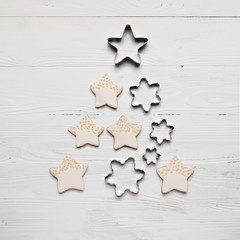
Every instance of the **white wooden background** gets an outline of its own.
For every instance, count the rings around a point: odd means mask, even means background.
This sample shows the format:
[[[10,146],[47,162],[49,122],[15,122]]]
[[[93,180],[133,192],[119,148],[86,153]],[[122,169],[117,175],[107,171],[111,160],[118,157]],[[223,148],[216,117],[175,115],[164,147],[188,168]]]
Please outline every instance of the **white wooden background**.
[[[239,117],[240,37],[240,2],[236,0],[132,0],[101,0],[67,0],[0,0],[0,240],[53,240],[57,239],[108,240],[152,240],[159,239],[174,240],[178,239],[233,240],[240,238],[240,200]],[[84,113],[89,113],[95,121],[106,127],[116,122],[121,114],[125,114],[129,120],[143,125],[143,130],[139,137],[140,146],[138,150],[122,149],[115,152],[112,147],[112,137],[105,131],[101,137],[101,146],[97,148],[87,146],[77,150],[74,145],[74,138],[66,129],[71,125],[78,122]],[[120,199],[115,197],[113,188],[105,183],[104,178],[110,171],[109,163],[113,159],[122,160],[130,156],[136,157],[137,165],[146,171],[146,176],[140,184],[140,191],[138,195],[126,194]],[[120,36],[126,24],[131,24],[135,35],[149,38],[148,46],[142,51],[142,65],[138,68],[126,63],[117,69],[113,64],[114,53],[107,45],[107,37]],[[61,195],[57,193],[56,181],[49,173],[49,168],[61,163],[66,154],[70,154],[78,160],[88,163],[89,169],[85,177],[86,191],[69,191]],[[195,173],[189,180],[189,191],[186,195],[175,191],[165,195],[161,194],[161,181],[155,172],[156,167],[166,165],[175,154],[187,165],[195,168]],[[147,166],[141,157],[146,146],[153,146],[148,137],[151,122],[166,118],[175,128],[172,142],[158,149],[162,155],[156,166]],[[127,89],[132,85],[137,83],[141,77],[146,77],[151,81],[160,83],[161,106],[153,108],[149,115],[144,115],[141,109],[132,109],[130,105],[131,97]],[[96,110],[94,106],[94,97],[89,88],[90,83],[99,80],[104,73],[109,73],[113,80],[125,88],[119,99],[119,109],[115,111],[108,108]]]

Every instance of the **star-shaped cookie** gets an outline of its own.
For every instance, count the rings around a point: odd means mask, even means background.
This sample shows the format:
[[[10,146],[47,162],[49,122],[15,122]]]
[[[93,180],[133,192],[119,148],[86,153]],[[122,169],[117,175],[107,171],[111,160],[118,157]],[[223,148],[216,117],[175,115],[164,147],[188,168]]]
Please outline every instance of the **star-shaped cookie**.
[[[91,84],[90,88],[95,95],[95,107],[98,108],[106,105],[115,109],[118,107],[118,97],[122,91],[123,89],[120,87],[114,84],[109,77],[108,74],[105,74],[99,82],[100,83],[95,83]]]
[[[59,193],[65,192],[66,191],[70,189],[75,189],[83,191],[84,190],[84,186],[83,177],[86,171],[87,171],[88,165],[84,163],[80,163],[75,161],[71,156],[66,156],[62,164],[56,167],[50,168],[50,172],[58,181],[58,189]]]
[[[188,186],[187,179],[192,175],[194,171],[193,169],[183,165],[177,157],[174,157],[167,166],[157,168],[157,173],[163,181],[162,182],[162,193],[167,193],[173,190],[177,190],[183,192],[187,192],[188,188]]]
[[[113,37],[108,39],[109,44],[117,51],[114,63],[117,65],[127,59],[131,60],[131,61],[137,65],[141,64],[141,59],[139,53],[139,52],[146,44],[148,40],[147,38],[136,38],[134,35],[130,25],[126,25],[123,34],[121,38],[117,38]]]
[[[110,126],[107,129],[110,134],[114,137],[114,149],[118,149],[122,147],[127,146],[132,148],[137,149],[138,147],[137,137],[141,130],[141,125],[129,122],[124,115],[122,115],[117,123],[117,124]]]
[[[86,114],[79,123],[68,128],[69,132],[76,136],[76,145],[77,147],[81,147],[87,144],[89,144],[95,146],[99,146],[100,142],[99,139],[99,135],[103,132],[104,128],[95,124],[94,124],[92,120],[88,114]]]

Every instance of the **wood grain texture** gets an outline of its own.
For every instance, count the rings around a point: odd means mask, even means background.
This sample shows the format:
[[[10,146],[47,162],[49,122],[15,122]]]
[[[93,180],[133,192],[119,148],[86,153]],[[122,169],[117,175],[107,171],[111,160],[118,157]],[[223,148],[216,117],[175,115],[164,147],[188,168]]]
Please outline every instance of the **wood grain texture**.
[[[58,0],[7,0],[9,1],[0,0],[0,16],[90,16],[88,17],[97,16],[137,16],[141,17],[146,16],[221,16],[239,16],[240,12],[240,5],[238,0],[193,0],[140,0],[142,1],[134,0],[120,0],[122,1],[114,0],[100,0],[102,1],[90,0],[86,1],[82,0],[70,0],[66,1]]]
[[[107,44],[107,37],[120,37],[126,24],[131,24],[136,37],[148,37],[149,41],[147,45],[141,52],[142,62],[142,66],[173,66],[178,67],[185,66],[239,66],[240,60],[240,50],[239,46],[240,38],[240,31],[238,31],[240,23],[240,18],[222,19],[214,19],[202,18],[196,19],[158,18],[154,19],[150,18],[101,18],[97,19],[86,18],[3,18],[0,22],[0,30],[1,34],[0,43],[0,66],[8,67],[19,66],[50,67],[57,66],[66,67],[111,66],[113,69],[113,64],[115,53]],[[136,70],[142,68],[133,68]]]
[[[201,67],[181,68],[142,68],[137,73],[131,68],[118,69],[101,67],[75,68],[47,67],[39,68],[25,67],[7,68],[1,67],[0,74],[4,82],[0,91],[1,100],[0,117],[1,153],[0,157],[1,221],[0,234],[4,240],[10,238],[32,239],[73,239],[78,235],[85,239],[97,239],[101,238],[112,239],[112,234],[120,234],[127,239],[158,239],[158,230],[164,238],[175,239],[176,235],[181,233],[180,239],[190,239],[191,235],[197,233],[199,238],[214,239],[225,238],[236,239],[239,233],[239,198],[239,182],[238,123],[239,119],[238,112],[238,68]],[[123,112],[130,120],[143,124],[143,130],[139,137],[139,150],[122,149],[115,152],[112,147],[112,137],[105,131],[100,139],[101,143],[100,148],[88,147],[75,149],[74,138],[66,129],[80,120],[81,114],[89,112],[96,122],[106,127],[115,122]],[[120,199],[115,198],[113,189],[104,183],[104,178],[110,170],[109,164],[112,159],[122,160],[130,156],[135,157],[139,168],[145,169],[146,175],[144,180],[140,185],[140,194],[136,196],[129,194]],[[89,169],[85,177],[86,189],[84,193],[74,191],[59,195],[56,188],[56,180],[50,176],[47,169],[60,163],[66,154],[72,154],[76,159],[89,163]],[[155,172],[156,167],[166,165],[173,155],[178,155],[185,164],[195,168],[195,172],[189,181],[189,192],[185,194],[174,192],[163,196],[160,191],[161,183]],[[131,110],[130,103],[131,97],[128,91],[129,86],[137,83],[144,72],[150,80],[160,82],[160,93],[162,100],[160,107],[153,108],[151,114],[143,114],[141,109]],[[125,87],[119,99],[119,110],[115,111],[108,108],[96,110],[94,106],[94,96],[89,89],[90,83],[99,79],[106,69],[115,82]],[[164,116],[175,128],[171,144],[166,144],[159,148],[162,157],[156,166],[146,166],[142,158],[146,147],[156,145],[148,139],[152,121],[161,120]]]
[[[119,2],[99,1],[56,1],[0,1],[0,107],[0,240],[7,240],[55,240],[77,239],[88,240],[110,239],[129,240],[181,239],[212,240],[238,240],[240,235],[240,182],[239,137],[239,101],[240,53],[239,48],[240,32],[238,31],[240,24],[239,18],[208,18],[196,16],[234,16],[239,14],[237,1],[161,1],[123,1]],[[95,122],[106,127],[116,122],[121,114],[125,114],[130,121],[142,124],[143,129],[139,137],[139,150],[125,148],[114,152],[112,136],[106,131],[100,136],[100,148],[87,146],[80,149],[75,149],[75,138],[67,131],[68,127],[78,122],[84,113],[89,113]],[[113,188],[105,183],[104,178],[110,171],[110,161],[114,159],[123,160],[131,156],[136,159],[138,167],[143,169],[146,174],[140,185],[140,191],[138,195],[128,193],[119,199],[115,196]],[[129,64],[116,68],[113,64],[114,52],[107,46],[106,38],[113,36],[120,36],[124,27],[127,23],[131,24],[135,35],[149,38],[148,46],[141,53],[143,65],[137,68]],[[49,168],[60,164],[66,154],[70,154],[77,160],[85,162],[90,166],[85,176],[86,188],[84,192],[70,191],[60,195],[57,191],[56,180],[49,174]],[[163,196],[161,192],[161,181],[156,172],[156,168],[167,164],[175,154],[184,164],[194,168],[195,172],[189,179],[189,191],[186,195],[175,191]],[[150,82],[159,82],[160,88],[161,104],[151,110],[150,114],[144,114],[141,109],[131,109],[129,87],[137,84],[142,77],[146,77]],[[114,82],[123,87],[123,91],[119,98],[119,107],[117,111],[109,108],[94,109],[94,96],[90,90],[90,84],[99,80],[104,73],[108,73]],[[148,166],[142,158],[146,147],[157,146],[155,142],[148,139],[152,121],[160,121],[163,117],[175,127],[171,143],[158,147],[161,157],[157,164]],[[133,17],[137,16],[166,16],[169,15],[179,16],[190,15],[194,18],[158,17]],[[127,17],[81,17],[83,16],[131,16]],[[28,16],[51,16],[49,17],[30,17]]]

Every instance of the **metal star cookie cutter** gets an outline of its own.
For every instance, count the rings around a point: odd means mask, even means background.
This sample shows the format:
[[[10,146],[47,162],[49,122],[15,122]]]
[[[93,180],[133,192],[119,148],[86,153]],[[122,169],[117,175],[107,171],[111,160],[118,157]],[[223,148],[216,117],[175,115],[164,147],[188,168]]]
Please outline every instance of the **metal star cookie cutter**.
[[[149,137],[157,141],[158,145],[160,145],[165,141],[170,142],[172,138],[171,139],[171,135],[174,129],[174,127],[170,125],[168,125],[166,119],[162,119],[159,123],[157,122],[152,122],[152,131],[151,131],[149,136],[151,136]],[[162,141],[159,141],[159,137],[155,136],[153,136],[154,128],[154,126],[161,126],[162,124],[166,124],[165,125],[169,130],[169,137],[167,138],[165,137],[160,140]]]
[[[136,162],[134,158],[131,157],[129,158],[123,162],[118,161],[116,160],[112,160],[110,164],[111,168],[111,173],[110,173],[105,177],[105,181],[106,183],[115,187],[115,193],[117,197],[121,197],[126,191],[128,191],[136,195],[139,191],[139,181],[140,181],[144,178],[145,174],[143,170],[136,168]],[[118,167],[118,172],[120,172],[121,173],[113,177],[114,173],[116,170],[114,167],[114,165]],[[133,167],[133,169],[131,166],[131,172],[125,170],[127,169],[125,168],[131,163]],[[135,173],[139,175],[138,176],[134,178]],[[132,171],[135,171],[133,175]],[[124,171],[123,167],[125,167]]]
[[[142,157],[146,162],[148,165],[152,163],[152,164],[156,164],[156,163],[160,157],[161,155],[158,153],[157,148],[146,148],[144,155],[142,155]],[[151,155],[151,153],[155,153],[155,155],[154,160],[151,160],[150,158],[150,161],[147,155],[150,153]]]
[[[108,42],[111,47],[116,51],[116,55],[114,61],[115,65],[119,65],[120,64],[124,61],[127,60],[133,63],[138,66],[141,64],[141,60],[139,51],[147,44],[148,40],[147,38],[140,37],[136,38],[133,33],[131,26],[128,23],[125,28],[121,37],[120,38],[114,37],[108,38]],[[133,41],[135,41],[135,43],[139,45],[135,53],[137,53],[134,60],[134,56],[130,56],[132,55],[128,53],[125,53],[123,58],[121,58],[118,62],[118,53],[119,55],[118,47],[114,45],[116,45],[122,41],[129,33]],[[117,44],[114,44],[115,43]]]
[[[141,78],[141,79],[138,86],[136,85],[130,87],[129,90],[131,94],[133,97],[131,102],[131,106],[134,108],[141,107],[145,113],[147,113],[151,110],[152,106],[160,105],[161,99],[158,93],[159,93],[159,91],[160,85],[158,83],[154,83],[150,84],[146,78]],[[148,88],[157,88],[157,89],[154,96],[157,100],[156,102],[152,101],[148,104],[147,108],[144,103],[147,101],[143,101],[143,103],[136,104],[136,105],[134,104],[135,96],[137,94],[133,93],[133,90],[136,90],[141,87],[142,84],[147,84]]]

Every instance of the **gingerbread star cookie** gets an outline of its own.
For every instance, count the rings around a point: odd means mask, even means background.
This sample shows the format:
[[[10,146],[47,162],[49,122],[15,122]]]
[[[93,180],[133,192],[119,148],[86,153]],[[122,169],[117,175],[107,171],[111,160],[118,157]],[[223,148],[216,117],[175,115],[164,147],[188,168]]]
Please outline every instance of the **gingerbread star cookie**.
[[[107,128],[108,132],[114,137],[114,149],[118,149],[122,147],[127,146],[132,148],[137,149],[138,147],[137,137],[141,130],[141,125],[129,122],[124,115],[122,115],[119,120],[118,123]]]
[[[174,157],[167,166],[161,167],[156,170],[158,174],[163,181],[162,182],[162,193],[167,193],[173,190],[177,190],[183,192],[187,192],[188,188],[188,186],[187,179],[192,175],[194,171],[193,169],[183,165],[177,157]]]
[[[122,91],[123,89],[120,87],[114,84],[109,77],[108,74],[105,74],[99,82],[91,84],[90,88],[95,95],[95,107],[98,108],[106,105],[115,109],[118,107],[118,97]]]
[[[89,144],[95,146],[99,146],[100,142],[99,139],[99,135],[103,132],[104,128],[93,123],[93,122],[89,115],[85,115],[79,123],[68,128],[69,132],[76,136],[76,145],[77,147],[81,147],[87,144]]]
[[[66,156],[62,164],[56,167],[50,168],[50,172],[58,181],[58,189],[59,193],[65,192],[66,191],[70,189],[75,189],[83,191],[84,190],[84,186],[83,177],[86,171],[87,171],[88,165],[84,163],[80,163],[75,161],[71,156]]]

